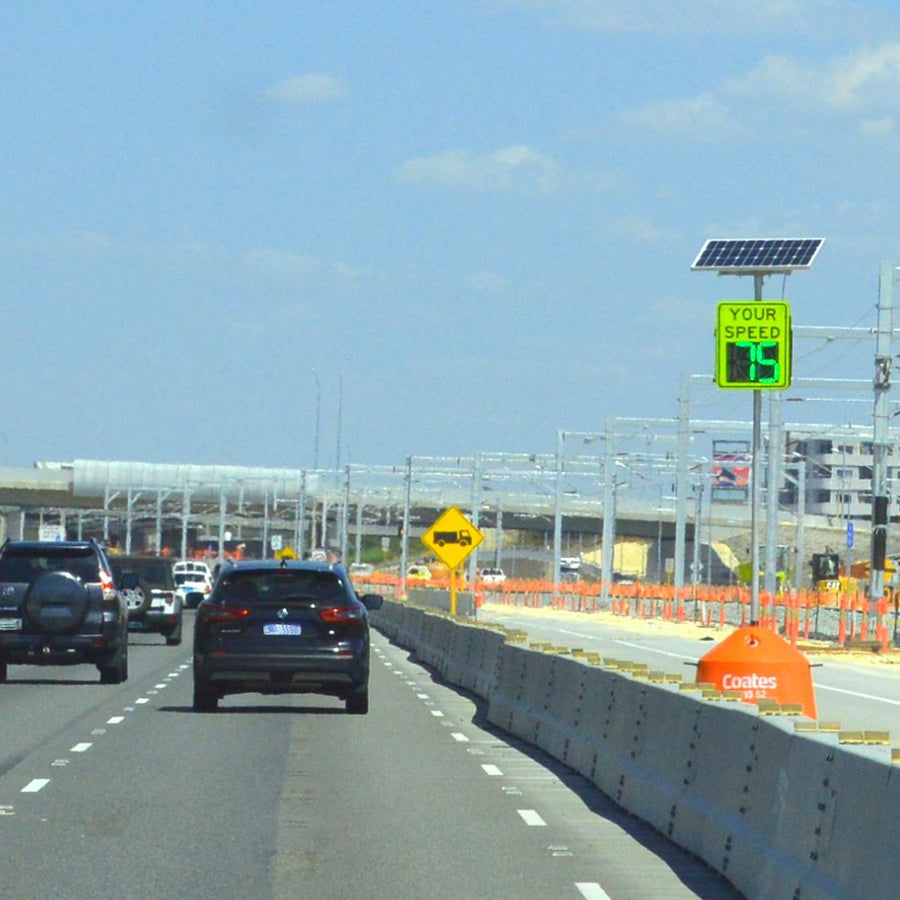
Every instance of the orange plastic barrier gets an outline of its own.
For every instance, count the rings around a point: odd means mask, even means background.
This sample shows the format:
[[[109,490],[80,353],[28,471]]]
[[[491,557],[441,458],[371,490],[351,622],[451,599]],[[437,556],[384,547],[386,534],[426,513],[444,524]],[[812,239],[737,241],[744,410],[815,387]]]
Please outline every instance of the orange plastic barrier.
[[[761,699],[770,699],[782,704],[800,704],[804,715],[816,719],[816,705],[809,663],[803,655],[782,638],[770,630],[761,626],[746,626],[735,631],[716,646],[699,661],[697,671],[697,683],[712,683],[719,691],[740,693],[745,701],[758,703]]]

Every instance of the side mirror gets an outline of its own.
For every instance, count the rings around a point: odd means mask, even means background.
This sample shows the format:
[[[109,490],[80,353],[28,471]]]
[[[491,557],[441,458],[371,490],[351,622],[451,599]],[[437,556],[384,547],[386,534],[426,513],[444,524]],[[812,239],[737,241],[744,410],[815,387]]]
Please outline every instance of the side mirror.
[[[381,609],[383,602],[383,596],[379,594],[374,594],[370,593],[362,595],[359,599],[367,609],[371,611]]]
[[[133,590],[137,589],[139,582],[138,574],[133,572],[127,572],[122,574],[119,583],[119,588],[123,590]]]

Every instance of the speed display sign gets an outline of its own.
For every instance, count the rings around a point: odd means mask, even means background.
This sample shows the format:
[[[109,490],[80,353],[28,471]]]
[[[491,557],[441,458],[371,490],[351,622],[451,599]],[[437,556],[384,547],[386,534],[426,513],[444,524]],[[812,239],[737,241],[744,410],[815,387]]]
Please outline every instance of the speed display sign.
[[[722,301],[717,306],[715,372],[717,386],[727,389],[785,389],[791,385],[791,326],[790,305],[785,301]]]

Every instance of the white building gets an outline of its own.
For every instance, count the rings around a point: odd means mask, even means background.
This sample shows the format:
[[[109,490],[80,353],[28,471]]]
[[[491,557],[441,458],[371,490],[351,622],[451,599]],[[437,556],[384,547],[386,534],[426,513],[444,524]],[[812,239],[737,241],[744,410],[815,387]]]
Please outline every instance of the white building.
[[[835,519],[872,520],[873,445],[871,440],[862,440],[842,436],[833,439],[818,437],[814,439],[787,442],[788,458],[795,452],[806,461],[805,496],[805,510],[807,514],[826,516]],[[892,464],[899,461],[893,447],[888,450],[887,480],[890,499],[889,516],[895,520],[900,518],[900,495],[891,488],[895,479],[900,479],[900,465]],[[788,479],[782,497],[785,506],[796,506],[798,486]],[[788,462],[787,471],[794,472],[793,468]]]

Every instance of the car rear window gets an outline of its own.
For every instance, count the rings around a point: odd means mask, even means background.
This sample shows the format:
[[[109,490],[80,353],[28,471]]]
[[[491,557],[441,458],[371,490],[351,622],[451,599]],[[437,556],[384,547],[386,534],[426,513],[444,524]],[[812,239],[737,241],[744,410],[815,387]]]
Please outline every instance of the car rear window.
[[[170,565],[167,561],[152,559],[120,559],[112,558],[110,562],[117,581],[121,579],[122,572],[137,573],[139,578],[147,582],[152,586],[165,587],[170,586]]]
[[[67,572],[78,578],[84,583],[99,583],[99,567],[96,554],[89,548],[57,548],[33,547],[31,548],[8,548],[0,557],[0,582],[26,583],[30,584],[45,572],[59,571]]]
[[[199,572],[179,572],[175,574],[175,581],[176,585],[182,585],[186,583],[205,583],[205,579],[203,574]]]
[[[226,602],[249,604],[256,602],[275,602],[292,598],[301,598],[319,600],[326,602],[338,602],[347,597],[342,581],[336,573],[296,570],[235,571],[224,576],[217,596]]]

